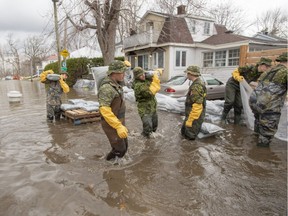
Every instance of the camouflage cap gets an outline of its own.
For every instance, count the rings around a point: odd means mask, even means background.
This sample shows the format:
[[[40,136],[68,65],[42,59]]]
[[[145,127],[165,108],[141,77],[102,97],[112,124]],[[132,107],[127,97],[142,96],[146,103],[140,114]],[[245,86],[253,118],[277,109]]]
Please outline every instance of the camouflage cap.
[[[133,70],[134,79],[135,78],[137,78],[144,74],[144,70],[140,67],[135,67]]]
[[[276,58],[275,60],[278,62],[287,62],[287,58],[288,52],[285,52],[283,53]]]
[[[265,65],[269,66],[273,65],[271,64],[272,62],[272,60],[268,58],[262,57],[261,58],[259,61],[258,63],[257,61],[257,65],[261,65],[265,64]]]
[[[65,75],[69,76],[68,72],[64,70],[62,70],[61,69],[60,74],[67,74]]]
[[[200,68],[197,66],[194,65],[190,66],[183,72],[188,73],[195,76],[200,76],[201,75],[200,72]]]
[[[124,73],[127,68],[126,67],[125,63],[122,61],[113,61],[113,62],[109,64],[108,70],[107,74],[110,75],[112,73]]]

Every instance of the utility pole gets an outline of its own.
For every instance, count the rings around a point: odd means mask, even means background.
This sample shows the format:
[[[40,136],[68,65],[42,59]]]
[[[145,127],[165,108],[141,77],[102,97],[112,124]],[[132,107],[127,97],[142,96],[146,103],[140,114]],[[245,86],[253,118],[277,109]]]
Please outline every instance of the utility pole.
[[[57,48],[58,64],[58,71],[59,69],[58,73],[62,72],[61,71],[61,63],[60,48],[60,42],[59,38],[58,25],[57,10],[57,6],[56,3],[60,1],[58,0],[52,0],[53,2],[54,10],[54,14],[55,30],[56,40]]]

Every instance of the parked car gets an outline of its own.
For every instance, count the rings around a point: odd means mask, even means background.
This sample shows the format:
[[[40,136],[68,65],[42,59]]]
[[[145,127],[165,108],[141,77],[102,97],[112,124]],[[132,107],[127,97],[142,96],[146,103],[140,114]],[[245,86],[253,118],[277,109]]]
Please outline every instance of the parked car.
[[[173,77],[165,83],[161,84],[161,88],[159,92],[159,93],[173,97],[183,97],[187,94],[189,87],[192,83],[186,76],[187,75],[178,75]],[[225,94],[225,84],[211,75],[207,74],[202,74],[201,78],[205,84],[207,89],[207,99],[223,99]]]

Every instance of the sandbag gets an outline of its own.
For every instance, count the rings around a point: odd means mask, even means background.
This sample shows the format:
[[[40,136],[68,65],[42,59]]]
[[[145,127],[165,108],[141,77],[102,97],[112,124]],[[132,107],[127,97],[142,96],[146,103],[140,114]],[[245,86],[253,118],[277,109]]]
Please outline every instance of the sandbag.
[[[103,66],[99,67],[92,67],[91,70],[95,83],[95,94],[99,94],[98,93],[102,80],[107,76],[108,66]]]
[[[48,74],[46,78],[51,81],[56,81],[60,80],[60,75],[58,74]]]

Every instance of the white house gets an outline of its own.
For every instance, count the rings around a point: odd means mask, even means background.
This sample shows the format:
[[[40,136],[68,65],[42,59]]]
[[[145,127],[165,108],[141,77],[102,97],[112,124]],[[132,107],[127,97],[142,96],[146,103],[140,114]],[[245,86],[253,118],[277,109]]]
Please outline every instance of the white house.
[[[185,6],[182,5],[178,7],[177,15],[166,14],[153,11],[147,11],[142,18],[139,24],[138,32],[124,39],[123,44],[123,49],[126,57],[131,63],[132,67],[139,66],[146,70],[158,68],[164,68],[164,73],[161,78],[164,81],[178,74],[183,74],[184,70],[190,65],[198,65],[201,69],[201,73],[210,73],[225,81],[230,77],[233,70],[240,65],[240,46],[248,46],[250,51],[257,51],[276,48],[282,48],[287,46],[287,40],[270,40],[263,38],[256,37],[252,38],[234,34],[227,30],[225,26],[215,24],[214,20],[206,17],[192,16],[185,13]]]

